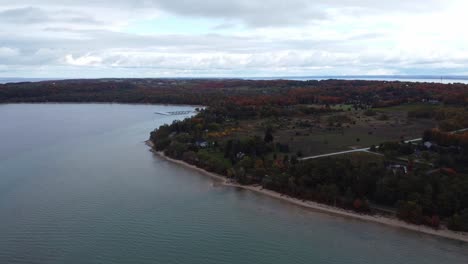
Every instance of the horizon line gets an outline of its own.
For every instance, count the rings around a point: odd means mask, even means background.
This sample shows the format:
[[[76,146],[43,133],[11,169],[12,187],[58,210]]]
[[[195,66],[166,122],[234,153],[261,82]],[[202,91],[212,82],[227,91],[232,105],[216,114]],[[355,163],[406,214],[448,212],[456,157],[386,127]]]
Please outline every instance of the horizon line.
[[[431,79],[450,78],[448,79],[464,78],[462,79],[468,78],[468,74],[466,75],[446,75],[424,74],[397,74],[393,75],[300,75],[256,76],[167,76],[161,77],[154,76],[140,77],[98,77],[10,77],[12,76],[4,77],[0,77],[0,79],[37,79],[60,80],[68,80],[91,79],[248,79],[271,78],[281,79],[286,78],[362,78],[381,78],[379,77],[388,78],[418,78]]]

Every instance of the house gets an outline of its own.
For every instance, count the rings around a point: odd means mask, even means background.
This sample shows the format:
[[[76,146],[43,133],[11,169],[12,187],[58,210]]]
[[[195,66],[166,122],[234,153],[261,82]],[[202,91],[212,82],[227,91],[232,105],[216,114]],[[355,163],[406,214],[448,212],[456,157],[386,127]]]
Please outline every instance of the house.
[[[424,146],[428,149],[430,149],[433,145],[431,142],[427,141],[425,143],[424,141]]]
[[[208,147],[208,142],[206,141],[196,141],[196,146],[201,147],[199,148],[204,148]]]
[[[421,150],[417,149],[415,149],[414,155],[418,158],[422,157],[421,156]]]
[[[406,174],[408,173],[408,169],[407,166],[403,165],[395,164],[393,165],[389,165],[387,168],[392,171],[395,175],[399,172]]]
[[[241,159],[246,155],[242,152],[238,152],[236,155],[236,158],[240,160]]]

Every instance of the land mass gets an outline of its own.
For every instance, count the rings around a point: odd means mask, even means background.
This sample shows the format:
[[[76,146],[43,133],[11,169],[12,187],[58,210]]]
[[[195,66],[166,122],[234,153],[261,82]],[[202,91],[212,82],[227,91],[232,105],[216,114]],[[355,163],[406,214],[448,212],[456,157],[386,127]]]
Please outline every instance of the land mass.
[[[260,81],[227,79],[101,79],[97,80],[74,80],[8,84],[0,85],[0,102],[101,102],[181,104],[204,105],[190,118],[159,127],[151,133],[150,140],[155,151],[164,153],[165,157],[180,161],[228,179],[227,184],[287,199],[296,203],[347,214],[363,219],[384,222],[414,230],[465,240],[466,236],[459,232],[468,232],[468,134],[464,129],[468,127],[468,85],[377,81],[294,81],[282,80]]]

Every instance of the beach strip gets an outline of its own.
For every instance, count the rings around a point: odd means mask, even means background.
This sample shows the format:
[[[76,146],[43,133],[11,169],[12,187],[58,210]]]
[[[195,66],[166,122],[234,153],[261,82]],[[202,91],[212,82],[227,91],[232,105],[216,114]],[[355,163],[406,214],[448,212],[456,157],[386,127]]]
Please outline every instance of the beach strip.
[[[343,217],[347,217],[394,227],[422,233],[449,239],[461,241],[468,243],[468,233],[451,231],[445,228],[435,229],[421,225],[416,225],[405,222],[395,218],[386,217],[379,215],[360,214],[353,211],[343,209],[311,201],[302,200],[279,193],[271,190],[265,189],[260,186],[248,185],[241,185],[230,181],[225,177],[221,175],[207,171],[203,169],[187,163],[183,161],[171,158],[167,156],[162,152],[153,151],[152,144],[149,140],[145,143],[151,147],[151,151],[164,159],[174,163],[196,171],[212,178],[219,182],[224,186],[238,188],[248,190],[297,205],[309,209]]]

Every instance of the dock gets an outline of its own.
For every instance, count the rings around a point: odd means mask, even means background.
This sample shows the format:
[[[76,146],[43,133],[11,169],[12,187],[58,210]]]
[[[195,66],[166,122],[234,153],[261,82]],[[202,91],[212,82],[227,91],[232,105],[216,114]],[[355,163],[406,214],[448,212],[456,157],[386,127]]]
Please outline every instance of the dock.
[[[185,115],[189,114],[196,113],[196,111],[188,110],[190,111],[176,111],[160,112],[155,112],[155,114],[171,116],[176,115]]]

